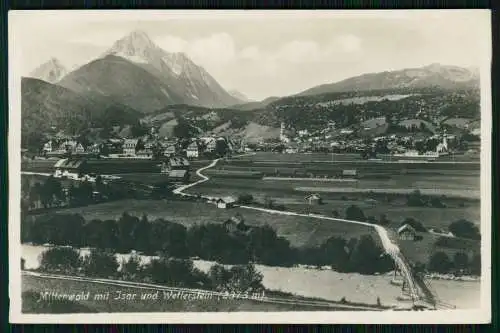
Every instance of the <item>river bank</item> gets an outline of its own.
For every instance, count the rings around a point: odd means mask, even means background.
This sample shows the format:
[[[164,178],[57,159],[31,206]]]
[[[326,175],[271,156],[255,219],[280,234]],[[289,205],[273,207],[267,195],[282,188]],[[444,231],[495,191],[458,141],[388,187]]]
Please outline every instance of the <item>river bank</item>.
[[[315,297],[333,301],[339,301],[343,298],[351,302],[370,304],[375,304],[380,297],[381,304],[389,306],[408,305],[407,301],[398,300],[401,296],[401,287],[390,284],[392,274],[378,275],[364,275],[353,273],[340,273],[326,268],[320,269],[303,267],[276,267],[261,265],[256,265],[256,269],[263,274],[263,284],[266,289],[281,291],[304,297]],[[432,280],[432,286],[441,299],[460,308],[469,308],[479,306],[479,292],[480,282]],[[49,248],[48,246],[39,246],[22,244],[22,256],[25,260],[25,269],[35,269],[39,267],[39,257],[42,252]],[[215,262],[200,260],[193,260],[194,265],[201,270],[207,272]],[[157,257],[151,256],[139,256],[143,265]],[[119,263],[128,259],[131,254],[116,254]],[[87,255],[91,250],[83,248],[79,250],[82,256]]]

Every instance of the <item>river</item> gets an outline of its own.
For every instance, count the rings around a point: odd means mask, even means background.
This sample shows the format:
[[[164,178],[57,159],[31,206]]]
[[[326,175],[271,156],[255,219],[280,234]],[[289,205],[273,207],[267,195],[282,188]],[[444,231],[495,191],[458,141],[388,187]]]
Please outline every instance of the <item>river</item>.
[[[390,284],[391,275],[363,275],[355,273],[339,273],[332,270],[324,270],[299,267],[274,267],[262,265],[256,265],[257,270],[263,274],[263,284],[267,289],[283,291],[306,297],[316,297],[334,301],[338,301],[344,297],[349,301],[370,304],[376,304],[378,296],[383,305],[409,305],[405,302],[396,300],[401,294],[401,288]],[[432,280],[432,286],[441,300],[454,305],[460,309],[468,309],[480,307],[480,282]],[[49,247],[22,244],[22,256],[25,260],[25,269],[37,269],[40,263],[39,258],[41,253]],[[201,260],[193,260],[194,265],[201,270],[207,272],[214,263],[209,261]],[[130,254],[116,254],[119,263],[129,258]],[[142,262],[147,263],[154,257],[150,256],[140,256]],[[81,249],[79,254],[84,255],[89,254],[89,249]]]

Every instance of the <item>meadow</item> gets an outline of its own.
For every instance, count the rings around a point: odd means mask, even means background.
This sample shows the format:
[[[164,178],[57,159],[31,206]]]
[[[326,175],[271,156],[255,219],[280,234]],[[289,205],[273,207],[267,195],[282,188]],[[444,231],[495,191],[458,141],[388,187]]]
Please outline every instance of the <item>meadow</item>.
[[[383,213],[396,227],[406,218],[411,217],[422,222],[426,227],[433,228],[446,229],[451,222],[464,218],[478,224],[480,223],[480,201],[467,198],[441,198],[448,208],[418,207],[407,206],[405,194],[415,189],[424,189],[421,187],[401,186],[400,192],[389,186],[393,184],[380,182],[380,187],[372,183],[368,183],[369,188],[362,188],[366,184],[361,180],[354,183],[345,182],[329,183],[316,181],[280,180],[233,179],[229,181],[227,178],[213,177],[208,181],[188,190],[188,192],[212,196],[224,196],[231,195],[236,197],[242,194],[251,194],[255,200],[262,202],[267,198],[272,198],[275,203],[285,205],[286,209],[301,212],[308,210],[331,216],[334,210],[344,217],[345,209],[351,205],[357,205],[363,210],[366,216],[373,216],[377,218]],[[440,194],[453,194],[453,191],[459,191],[459,195],[467,192],[452,188],[447,190],[444,186],[454,187],[460,187],[467,183],[467,179],[445,181],[441,179],[444,184]],[[323,204],[311,206],[304,199],[307,194],[316,192],[323,198]],[[427,180],[431,191],[430,184],[440,184],[439,179]],[[409,183],[422,182],[424,181],[405,179]],[[329,192],[321,192],[321,188],[328,188]],[[384,185],[386,190],[376,194]],[[468,180],[473,183],[473,179]]]
[[[314,162],[321,161],[319,162],[336,161],[363,161],[361,154],[357,153],[306,153],[286,154],[282,154],[271,152],[257,152],[253,155],[238,157],[237,160],[253,161],[258,162],[272,161],[287,162],[297,162],[301,163],[308,162]],[[446,156],[440,157],[440,161],[457,161],[478,162],[479,160],[477,157],[465,155]],[[388,155],[381,155],[379,158],[389,160],[392,158]]]

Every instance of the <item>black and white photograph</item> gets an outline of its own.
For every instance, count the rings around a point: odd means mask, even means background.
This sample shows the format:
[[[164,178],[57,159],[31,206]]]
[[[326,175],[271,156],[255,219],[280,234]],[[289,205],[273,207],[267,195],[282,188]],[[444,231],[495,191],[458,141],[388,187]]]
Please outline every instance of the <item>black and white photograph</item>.
[[[489,10],[294,11],[185,11],[37,10],[9,12],[9,262],[10,321],[20,323],[488,323],[491,319],[491,34]]]

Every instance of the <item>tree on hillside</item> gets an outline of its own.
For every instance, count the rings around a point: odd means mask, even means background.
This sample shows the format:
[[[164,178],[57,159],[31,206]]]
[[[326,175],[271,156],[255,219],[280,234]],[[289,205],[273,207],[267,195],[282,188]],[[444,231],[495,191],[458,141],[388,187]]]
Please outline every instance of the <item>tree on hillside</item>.
[[[218,157],[222,157],[226,155],[228,153],[229,149],[229,147],[226,141],[227,140],[217,140],[216,142],[215,153]]]
[[[125,279],[133,280],[138,278],[141,277],[143,271],[143,267],[142,267],[140,258],[135,254],[134,254],[130,256],[128,260],[123,260],[122,263],[121,269],[120,271]]]
[[[275,203],[274,199],[269,196],[265,196],[264,201],[264,205],[266,208],[273,209],[275,205]]]
[[[465,270],[468,268],[469,264],[469,259],[467,254],[463,252],[458,252],[454,254],[453,259],[453,265],[455,269],[461,271],[461,270]]]
[[[451,232],[457,237],[473,239],[477,240],[481,239],[479,228],[473,223],[464,219],[461,219],[450,224],[448,228],[450,232]]]
[[[172,258],[161,257],[160,259],[154,259],[146,266],[146,270],[149,274],[153,282],[171,286],[188,287],[194,287],[207,282],[208,280],[207,276],[195,268],[191,260],[176,259]]]
[[[115,276],[117,272],[119,265],[115,255],[111,252],[104,251],[99,249],[92,249],[90,254],[85,257],[83,263],[83,267],[86,274],[90,276],[102,277],[105,278]]]
[[[134,233],[135,229],[139,222],[139,218],[131,215],[126,212],[124,212],[117,222],[117,236],[119,244],[119,250],[127,252],[134,249],[135,241],[135,237]]]
[[[358,272],[362,274],[370,274],[387,272],[393,268],[393,262],[375,242],[372,236],[366,235],[360,238],[349,257],[349,267],[350,271]]]
[[[325,242],[321,245],[320,250],[323,263],[328,263],[334,270],[340,272],[345,271],[348,266],[349,256],[348,252],[346,250],[347,245],[346,240],[340,237],[331,237]]]
[[[178,124],[174,126],[173,131],[174,136],[180,139],[187,139],[191,138],[196,134],[192,126],[189,124],[184,120],[179,120]]]
[[[391,221],[387,218],[386,214],[381,214],[379,218],[379,224],[384,226],[389,224],[390,222]]]
[[[246,265],[238,266],[233,266],[230,270],[231,278],[229,284],[229,290],[237,292],[250,293],[261,291],[265,288],[262,286],[263,275],[255,269],[255,266],[251,264]]]
[[[144,124],[139,121],[136,121],[130,128],[131,136],[135,138],[143,136],[148,133],[148,129]]]
[[[480,253],[477,253],[473,255],[470,262],[470,272],[475,275],[481,275],[481,257]]]
[[[366,218],[365,217],[364,213],[359,207],[355,205],[352,205],[347,208],[345,213],[346,219],[360,221],[365,221]]]
[[[77,271],[81,264],[81,259],[78,251],[72,248],[65,248],[53,247],[43,252],[41,256],[40,267],[41,271],[54,272],[62,272],[68,274],[72,274]]]
[[[60,181],[52,176],[49,176],[42,186],[40,196],[42,203],[45,208],[60,204],[62,202],[66,199],[65,198]]]
[[[407,196],[407,205],[410,206],[417,207],[421,207],[426,205],[426,199],[421,193],[419,190],[415,190]]]
[[[247,193],[243,194],[240,194],[238,197],[238,203],[243,204],[249,204],[253,203],[254,199],[252,195]]]

